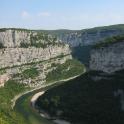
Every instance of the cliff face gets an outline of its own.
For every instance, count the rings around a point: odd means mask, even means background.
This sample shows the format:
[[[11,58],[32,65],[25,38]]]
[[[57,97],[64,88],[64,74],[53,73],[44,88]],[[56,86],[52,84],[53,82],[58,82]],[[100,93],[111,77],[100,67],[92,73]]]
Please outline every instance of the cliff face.
[[[111,29],[101,30],[103,29],[99,30],[95,30],[93,31],[89,29],[87,32],[87,30],[85,31],[80,31],[66,34],[62,35],[60,35],[62,34],[58,35],[58,38],[64,42],[69,44],[70,46],[75,47],[80,45],[84,46],[88,45],[92,45],[99,42],[99,41],[103,40],[108,37],[113,37],[111,36],[119,35],[124,33],[124,31],[118,30],[120,29],[115,30],[117,29],[113,29],[109,30]]]
[[[67,43],[72,47],[76,47],[80,45],[83,46],[90,45],[94,45],[94,44],[99,42],[99,41],[103,40],[108,37],[116,36],[117,35],[124,34],[124,25],[114,25],[110,26],[98,27],[89,29],[77,30],[64,30],[48,31],[44,31],[46,32],[53,35],[56,35],[62,42]]]
[[[27,31],[23,31],[15,30],[8,29],[8,30],[1,31],[0,34],[0,43],[2,43],[4,47],[16,47],[20,46],[20,43],[23,42],[30,43],[30,38],[31,32]]]
[[[12,29],[7,29],[5,30],[1,30],[0,33],[0,76],[0,80],[2,80],[2,86],[4,85],[4,81],[2,77],[2,75],[6,75],[7,79],[11,79],[11,78],[21,83],[23,83],[33,87],[35,87],[42,84],[42,83],[46,81],[46,76],[48,72],[53,70],[55,67],[52,65],[57,64],[62,64],[66,62],[67,60],[72,59],[71,52],[69,45],[60,43],[53,37],[49,35],[44,34],[33,31],[20,30]],[[29,75],[27,76],[32,76],[34,72],[35,73],[37,74],[35,78],[30,77],[25,77],[25,71],[29,73]]]
[[[44,49],[42,48],[34,48],[36,47],[28,48],[12,48],[0,49],[0,68],[11,67],[13,66],[20,65],[28,63],[36,62],[40,61],[49,60],[49,59],[54,58],[61,55],[69,55],[71,51],[70,50],[68,46],[69,45],[64,45],[66,46],[50,46]]]
[[[109,37],[115,36],[119,35],[124,34],[124,25],[122,24],[118,25],[116,25],[100,27],[93,28],[89,29],[77,30],[58,30],[48,31],[50,30],[44,31],[45,30],[41,31],[49,34],[50,34],[54,36],[58,36],[56,37],[62,41],[60,42],[63,42],[69,44],[72,49],[72,55],[75,59],[76,58],[84,64],[89,68],[89,58],[92,45],[96,45],[95,44],[100,42]]]
[[[97,48],[91,51],[90,69],[92,70],[96,70],[103,71],[109,73],[124,69],[124,42],[120,42],[118,43],[112,44],[106,47],[102,47],[97,49]]]

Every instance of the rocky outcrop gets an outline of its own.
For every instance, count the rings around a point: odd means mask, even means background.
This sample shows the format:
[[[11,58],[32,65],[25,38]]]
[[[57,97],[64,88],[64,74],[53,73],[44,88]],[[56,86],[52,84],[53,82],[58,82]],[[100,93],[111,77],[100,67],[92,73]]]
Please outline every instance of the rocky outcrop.
[[[52,65],[57,65],[65,63],[66,61],[72,59],[72,56],[71,55],[67,55],[65,56],[64,56],[60,58],[59,56],[48,60],[39,62],[29,63],[23,65],[15,66],[11,68],[6,68],[4,69],[6,73],[12,77],[12,79],[16,81],[17,82],[19,82],[27,85],[31,87],[38,87],[45,83],[46,83],[46,78],[48,73],[52,71],[52,70],[56,68],[56,67]],[[32,68],[36,68],[38,72],[38,75],[34,78],[25,78],[24,74],[23,73],[25,70],[30,69]]]
[[[102,47],[94,49],[91,52],[90,68],[92,70],[94,70],[103,71],[109,73],[110,73],[120,70],[124,69],[124,42],[119,42],[117,43],[111,44],[105,47]]]
[[[0,32],[0,43],[2,43],[4,47],[19,47],[21,42],[31,43],[30,42],[30,36],[32,32],[30,31],[23,31],[19,30],[21,31],[17,30],[5,29],[7,30],[1,31]]]
[[[66,62],[67,60],[72,59],[71,52],[69,45],[60,43],[56,38],[51,36],[44,33],[40,33],[36,31],[25,30],[21,29],[1,29],[0,32],[0,80],[0,86],[3,86],[5,82],[8,80],[2,78],[1,76],[6,74],[10,77],[18,82],[23,83],[32,87],[35,87],[40,85],[46,81],[46,77],[47,73],[51,71],[55,68],[53,64],[62,64]],[[33,68],[35,68],[38,74],[37,74],[35,78],[33,77],[25,77],[24,75],[24,71],[27,70],[32,71],[28,73],[36,73],[29,69]]]
[[[89,28],[89,30],[80,31],[72,33],[70,33],[63,35],[60,34],[58,37],[60,40],[64,42],[69,44],[70,46],[75,47],[80,45],[85,46],[90,45],[94,45],[96,43],[100,42],[100,41],[105,39],[105,38],[114,36],[119,35],[124,33],[124,31],[120,31],[119,29],[117,30],[113,29],[109,30],[105,29],[107,30],[103,29],[105,30],[98,30],[92,31],[92,30],[91,28],[91,32]]]
[[[7,74],[2,74],[4,75],[0,75],[0,87],[3,87],[6,81],[8,81],[11,77]]]
[[[71,52],[68,45],[64,45],[66,46],[47,46],[49,47],[42,49],[44,48],[34,48],[36,47],[28,48],[12,48],[0,49],[0,68],[10,67],[18,65],[20,65],[28,63],[36,62],[41,61],[48,60],[52,58],[54,58],[58,56],[65,55],[69,55]]]

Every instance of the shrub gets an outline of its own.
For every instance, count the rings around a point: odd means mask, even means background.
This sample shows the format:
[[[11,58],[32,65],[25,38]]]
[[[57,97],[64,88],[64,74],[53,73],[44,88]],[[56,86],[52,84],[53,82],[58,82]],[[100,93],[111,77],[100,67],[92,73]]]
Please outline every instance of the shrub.
[[[83,64],[82,64],[78,61],[74,59],[73,60],[69,60],[67,61],[63,64],[59,64],[55,66],[53,66],[57,68],[53,70],[47,74],[46,80],[49,82],[63,79],[75,76],[80,74],[83,73],[85,68]]]
[[[104,40],[105,41],[100,41],[100,43],[97,43],[94,47],[94,48],[98,48],[105,47],[107,46],[115,43],[122,42],[124,41],[124,35],[120,35],[116,36],[110,37]]]
[[[30,44],[22,42],[20,44],[21,49],[22,48],[27,48],[31,45]]]
[[[35,68],[29,68],[31,69],[27,69],[22,72],[22,73],[25,79],[26,78],[36,78],[34,77],[38,76],[39,73],[37,69]]]
[[[0,49],[3,48],[4,48],[3,42],[2,44],[0,41]]]

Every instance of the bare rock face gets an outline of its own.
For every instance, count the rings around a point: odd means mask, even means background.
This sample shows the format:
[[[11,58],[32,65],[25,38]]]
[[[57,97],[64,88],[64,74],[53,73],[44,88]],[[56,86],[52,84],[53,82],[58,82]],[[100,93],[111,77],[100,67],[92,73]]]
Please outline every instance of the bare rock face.
[[[62,64],[66,62],[67,60],[72,59],[71,52],[69,45],[61,43],[55,38],[54,37],[41,33],[43,34],[38,34],[38,32],[26,30],[6,29],[4,30],[0,30],[0,78],[0,88],[2,85],[3,87],[6,80],[11,79],[7,77],[13,77],[14,80],[17,80],[17,82],[23,83],[28,85],[32,87],[35,87],[41,85],[47,79],[45,79],[48,72],[52,71],[53,68],[54,70],[54,64]],[[33,79],[22,77],[23,70],[30,69],[32,68],[36,68],[38,72],[38,74],[35,79]],[[5,74],[9,75],[6,77],[3,75]],[[23,43],[23,46],[21,46],[21,43]],[[1,73],[2,71],[2,75]]]
[[[60,36],[58,36],[59,38],[60,39],[64,42],[69,44],[71,47],[75,47],[80,45],[82,46],[93,45],[101,41],[102,40],[107,39],[105,38],[110,37],[118,35],[123,34],[124,32],[123,32],[119,30],[113,30],[115,29],[107,30],[98,30],[92,31],[92,30],[91,28],[91,32],[89,28],[88,32],[87,30],[85,31],[81,31],[70,33],[63,35],[60,34]]]
[[[99,27],[89,29],[79,30],[61,30],[53,31],[49,31],[49,33],[57,35],[57,36],[62,42],[67,43],[72,47],[75,47],[80,45],[82,46],[93,45],[101,41],[102,40],[106,39],[106,38],[119,35],[124,34],[124,25],[115,25],[111,26]]]
[[[34,47],[30,48],[12,48],[0,49],[0,68],[10,67],[18,65],[20,65],[28,63],[41,61],[48,60],[52,58],[54,58],[58,56],[70,54],[71,51],[70,50],[68,46],[69,45],[64,45],[66,46],[50,46],[44,49],[42,48],[32,48]]]
[[[2,74],[4,75],[0,75],[0,87],[3,87],[6,81],[8,81],[10,78],[11,77],[7,74]]]
[[[97,48],[91,51],[90,69],[93,70],[103,71],[109,73],[111,73],[119,70],[124,69],[124,42],[117,42],[119,43],[112,44],[106,47],[100,48],[97,49]]]
[[[21,42],[31,43],[30,42],[30,36],[31,32],[23,31],[14,30],[8,29],[10,30],[7,30],[0,32],[0,43],[2,43],[4,47],[19,47]]]
[[[54,58],[58,56],[70,54],[71,52],[69,46],[66,44],[57,44],[55,43],[59,41],[52,41],[52,38],[46,35],[47,36],[43,36],[44,34],[37,35],[38,33],[33,31],[20,29],[14,30],[16,29],[6,29],[0,31],[0,42],[3,46],[4,47],[0,49],[0,68],[10,67],[18,65],[20,65],[28,63],[41,61],[48,60],[52,58]],[[30,45],[26,47],[21,47],[20,45],[21,43],[26,44]],[[41,46],[45,44],[48,44],[44,47]],[[30,44],[33,42],[33,45]],[[34,36],[33,38],[31,37]],[[40,47],[38,46],[41,45]],[[40,41],[40,45],[39,43]],[[42,45],[41,43],[42,41]]]

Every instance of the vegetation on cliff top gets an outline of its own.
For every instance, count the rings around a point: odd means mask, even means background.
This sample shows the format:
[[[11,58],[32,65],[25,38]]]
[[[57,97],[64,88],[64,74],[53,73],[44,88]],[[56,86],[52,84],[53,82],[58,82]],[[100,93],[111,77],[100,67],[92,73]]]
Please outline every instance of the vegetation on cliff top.
[[[44,32],[32,31],[24,29],[12,29],[10,30],[16,31],[23,31],[28,32],[28,34],[30,37],[30,43],[26,43],[28,42],[25,40],[24,40],[21,42],[19,47],[22,48],[34,47],[41,48],[45,48],[51,45],[53,46],[57,45],[60,46],[64,46],[65,44],[61,42],[60,43],[56,36],[53,36]],[[4,44],[1,42],[0,43],[0,49],[5,48]],[[0,29],[0,32],[6,32],[4,31],[8,30],[10,29]]]
[[[22,31],[29,32],[34,31],[32,30],[20,28],[2,28],[1,27],[0,32],[4,32],[8,30],[18,31]]]
[[[99,42],[101,43],[97,43],[94,47],[94,48],[98,48],[105,47],[109,46],[109,45],[121,42],[124,42],[124,35],[117,35],[119,36],[115,36],[105,39],[106,40]]]
[[[45,33],[39,32],[35,34],[32,33],[30,36],[30,43],[22,42],[20,43],[20,47],[23,48],[34,47],[41,48],[45,48],[51,45],[53,46],[57,45],[60,46],[65,44],[60,42],[57,40],[57,37],[52,36]]]

